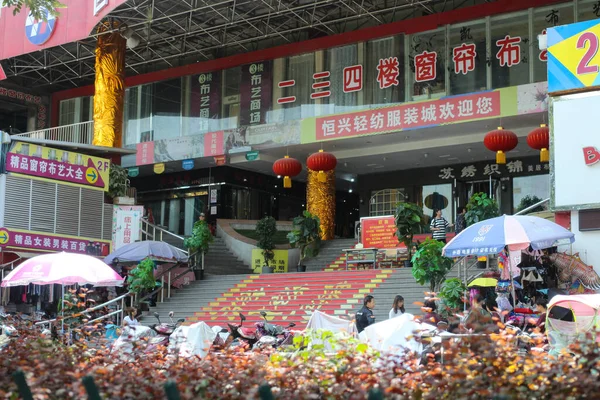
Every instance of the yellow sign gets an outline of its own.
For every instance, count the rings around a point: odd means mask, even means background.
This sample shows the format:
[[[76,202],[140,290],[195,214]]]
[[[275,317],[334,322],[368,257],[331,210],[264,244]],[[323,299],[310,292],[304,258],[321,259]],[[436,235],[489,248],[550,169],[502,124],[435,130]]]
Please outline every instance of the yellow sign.
[[[550,93],[591,87],[600,86],[600,20],[593,20],[573,24],[549,28],[547,33],[548,43],[548,84]]]
[[[83,154],[21,142],[13,142],[7,157],[6,168],[7,172],[45,179],[60,181],[69,184],[108,191],[109,184],[110,160],[102,158],[94,157]]]
[[[154,172],[157,174],[162,174],[165,170],[165,165],[164,163],[154,164]]]
[[[0,230],[0,247],[6,247],[46,252],[56,252],[63,251],[73,253],[85,254],[100,257],[104,257],[110,254],[111,242],[104,240],[93,238],[87,238],[65,235],[60,235],[48,233],[23,230],[2,227]]]
[[[275,267],[274,272],[277,273],[288,273],[288,250],[274,250],[274,254],[275,258],[269,265]],[[252,249],[252,261],[253,273],[257,274],[262,272],[262,268],[265,264],[263,255],[262,254],[262,250],[258,249]]]

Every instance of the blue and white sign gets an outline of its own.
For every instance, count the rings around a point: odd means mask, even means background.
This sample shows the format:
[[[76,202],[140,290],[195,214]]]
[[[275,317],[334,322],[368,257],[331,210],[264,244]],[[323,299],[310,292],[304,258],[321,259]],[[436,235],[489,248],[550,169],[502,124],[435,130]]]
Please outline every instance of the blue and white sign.
[[[189,159],[187,160],[183,160],[182,163],[182,168],[185,170],[192,170],[194,167],[194,160]]]
[[[31,12],[30,12],[26,20],[26,34],[27,38],[32,44],[40,46],[46,43],[52,36],[56,27],[57,19],[45,8],[41,11],[46,14],[47,21],[39,20],[35,19]]]

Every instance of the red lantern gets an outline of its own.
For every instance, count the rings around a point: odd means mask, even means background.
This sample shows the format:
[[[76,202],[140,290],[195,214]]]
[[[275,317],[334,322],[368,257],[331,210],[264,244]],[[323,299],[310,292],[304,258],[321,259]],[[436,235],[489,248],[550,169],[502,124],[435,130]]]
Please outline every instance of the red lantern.
[[[540,126],[529,133],[527,137],[527,144],[532,148],[540,151],[540,162],[549,162],[549,147],[550,141],[549,128],[545,124],[541,124]]]
[[[317,153],[315,153],[308,157],[307,162],[307,166],[310,170],[314,171],[318,171],[318,180],[325,183],[326,179],[325,172],[329,171],[334,170],[337,165],[337,158],[332,154],[321,150]]]
[[[285,158],[280,159],[276,161],[273,165],[273,170],[275,174],[279,175],[284,176],[284,188],[292,188],[292,183],[291,178],[296,176],[300,174],[302,170],[302,164],[297,160],[286,155]]]
[[[485,147],[492,151],[496,151],[496,164],[506,164],[506,152],[513,150],[518,144],[518,136],[513,132],[499,127],[498,129],[490,132],[485,136],[484,141]]]

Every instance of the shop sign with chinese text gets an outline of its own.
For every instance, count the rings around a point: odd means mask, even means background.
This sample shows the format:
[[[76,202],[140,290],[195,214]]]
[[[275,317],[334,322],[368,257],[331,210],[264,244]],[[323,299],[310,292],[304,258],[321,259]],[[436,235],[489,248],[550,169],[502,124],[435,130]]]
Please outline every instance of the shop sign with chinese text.
[[[275,267],[274,270],[275,273],[288,273],[288,250],[274,250],[274,260],[268,265]],[[253,273],[257,274],[262,272],[262,267],[265,265],[264,258],[262,254],[262,250],[258,249],[252,249],[252,260]]]
[[[109,183],[110,160],[37,145],[20,142],[13,142],[7,156],[6,171],[19,174],[58,181],[88,187],[101,189],[107,192]]]
[[[29,231],[7,228],[0,228],[0,247],[4,248],[7,247],[26,250],[58,252],[60,251],[97,256],[107,256],[110,252],[111,245],[109,241],[87,238],[76,237]]]
[[[112,247],[114,251],[125,245],[133,243],[140,240],[141,224],[141,220],[144,210],[144,206],[114,206],[113,213],[113,224]]]
[[[266,123],[266,116],[272,105],[272,61],[265,61],[242,66],[242,72],[240,88],[240,124],[244,126],[247,125],[258,125]]]
[[[397,228],[396,228],[394,216],[381,216],[379,217],[369,217],[361,218],[361,242],[364,248],[393,249],[402,246],[395,235]]]
[[[591,20],[547,29],[548,61],[548,84],[550,93],[581,89],[600,86],[600,20]]]
[[[456,179],[460,181],[473,181],[479,179],[500,178],[507,178],[513,176],[519,176],[549,173],[550,168],[548,163],[540,163],[538,158],[518,159],[510,159],[510,153],[508,153],[509,158],[506,165],[502,165],[494,163],[477,163],[462,165],[453,165],[440,168],[438,176],[440,180],[452,180]]]
[[[418,128],[497,117],[501,115],[500,91],[495,91],[467,95],[450,97],[437,100],[406,104],[354,113],[345,114],[316,118],[316,141],[336,139],[340,138],[400,131],[410,129]]]

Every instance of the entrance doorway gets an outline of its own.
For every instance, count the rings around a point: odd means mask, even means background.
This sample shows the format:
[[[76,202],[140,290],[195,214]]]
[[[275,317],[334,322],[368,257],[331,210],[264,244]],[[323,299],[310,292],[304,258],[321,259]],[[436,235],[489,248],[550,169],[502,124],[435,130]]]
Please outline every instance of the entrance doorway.
[[[489,180],[485,180],[466,182],[457,182],[457,192],[458,202],[460,206],[466,206],[470,198],[476,193],[485,193],[490,197],[494,199],[498,202],[499,207],[501,207],[501,181],[498,179],[493,179]]]
[[[28,119],[30,114],[30,110],[27,106],[12,102],[5,101],[0,99],[0,130],[12,134],[24,133],[28,131]],[[35,111],[31,111],[34,115]]]

